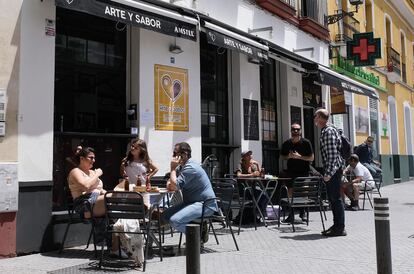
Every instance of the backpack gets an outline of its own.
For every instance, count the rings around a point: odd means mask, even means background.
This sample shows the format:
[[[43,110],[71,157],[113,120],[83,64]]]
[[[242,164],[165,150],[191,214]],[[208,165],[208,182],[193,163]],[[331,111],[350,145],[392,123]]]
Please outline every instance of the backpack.
[[[342,158],[347,162],[350,157],[352,153],[352,146],[350,141],[348,137],[344,135],[341,129],[338,129],[338,132],[340,136],[341,140],[341,147],[339,151]]]

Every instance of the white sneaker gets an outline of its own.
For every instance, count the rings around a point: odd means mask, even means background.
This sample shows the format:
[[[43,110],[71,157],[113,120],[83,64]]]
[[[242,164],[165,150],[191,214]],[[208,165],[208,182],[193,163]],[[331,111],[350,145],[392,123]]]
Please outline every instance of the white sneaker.
[[[110,252],[110,256],[112,257],[116,257],[119,258],[119,254],[118,250],[111,250]],[[129,257],[127,253],[121,248],[121,259],[128,259]]]

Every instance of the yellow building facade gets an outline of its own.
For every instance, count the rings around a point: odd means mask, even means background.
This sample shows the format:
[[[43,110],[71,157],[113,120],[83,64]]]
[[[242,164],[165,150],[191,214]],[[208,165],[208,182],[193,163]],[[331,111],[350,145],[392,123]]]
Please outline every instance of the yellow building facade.
[[[376,140],[375,147],[382,164],[384,183],[388,184],[397,181],[405,181],[414,175],[414,162],[413,158],[414,150],[414,58],[414,0],[393,1],[381,0],[364,0],[358,7],[351,5],[348,0],[341,0],[337,1],[328,1],[328,15],[344,13],[348,14],[341,20],[329,25],[331,44],[330,64],[331,68],[356,80],[375,88],[380,99],[376,102],[366,96],[353,94],[346,114],[351,122],[349,133],[355,146],[365,141],[368,135],[372,135]],[[346,42],[353,39],[353,33],[373,32],[375,38],[381,38],[381,58],[376,60],[375,66],[359,67],[353,66],[353,62],[346,59]],[[360,126],[365,124],[368,117],[368,126]]]

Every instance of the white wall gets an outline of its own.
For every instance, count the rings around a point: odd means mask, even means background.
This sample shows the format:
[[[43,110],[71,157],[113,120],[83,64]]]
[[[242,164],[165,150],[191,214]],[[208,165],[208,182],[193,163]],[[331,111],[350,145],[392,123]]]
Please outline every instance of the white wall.
[[[247,1],[233,0],[198,0],[195,5],[187,5],[187,7],[194,8],[202,12],[206,13],[210,16],[229,25],[246,32],[250,29],[254,29],[273,26],[273,31],[254,32],[253,34],[270,41],[291,51],[294,49],[314,48],[312,55],[310,51],[297,52],[299,54],[319,63],[327,65],[329,64],[328,44],[299,29],[295,26],[284,21],[279,17],[268,12],[262,9],[256,4],[251,4]]]
[[[139,136],[147,142],[150,155],[154,162],[160,169],[157,175],[162,175],[169,170],[169,165],[174,144],[178,142],[188,142],[192,148],[192,157],[197,161],[201,162],[201,115],[200,106],[201,102],[200,93],[200,60],[199,43],[184,39],[177,38],[177,44],[181,47],[184,52],[180,54],[174,54],[169,52],[169,45],[173,43],[175,38],[165,35],[142,29],[140,31],[139,44],[131,47],[139,51],[139,90],[132,90],[132,92],[139,92],[139,107],[141,112],[148,110],[148,113],[154,115],[154,65],[158,64],[171,66],[186,69],[188,70],[189,98],[189,131],[154,131],[154,120],[148,121],[141,119],[139,127]],[[175,65],[170,62],[170,57],[175,57]]]
[[[52,180],[53,154],[53,117],[54,95],[55,38],[45,35],[45,19],[50,19],[55,20],[55,8],[54,1],[50,0],[42,1],[23,1],[21,17],[20,70],[20,86],[18,116],[18,157],[19,163],[18,176],[18,181],[35,181]]]
[[[259,65],[250,63],[249,64],[247,56],[243,54],[239,54],[240,67],[232,67],[240,73],[240,99],[239,103],[241,112],[240,110],[239,120],[241,127],[241,133],[240,137],[241,141],[241,151],[249,150],[253,151],[253,158],[260,163],[262,163],[262,146],[261,142],[262,136],[261,113],[260,94],[260,69]],[[259,111],[259,140],[244,140],[244,128],[243,105],[243,99],[255,100],[258,101]],[[235,117],[234,115],[235,120],[238,118],[236,113]]]

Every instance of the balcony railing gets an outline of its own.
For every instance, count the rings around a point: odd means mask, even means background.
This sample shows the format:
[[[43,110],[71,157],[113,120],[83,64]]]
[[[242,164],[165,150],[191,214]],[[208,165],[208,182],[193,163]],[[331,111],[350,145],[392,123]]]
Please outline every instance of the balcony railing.
[[[346,42],[352,40],[353,40],[353,34],[358,33],[360,33],[360,22],[354,18],[349,16],[345,16],[342,24],[343,28],[342,33],[336,34],[335,38],[335,42]],[[340,21],[337,23],[340,24]]]
[[[392,47],[388,46],[387,49],[387,57],[388,71],[391,71],[401,75],[401,65],[400,54],[395,50]]]

